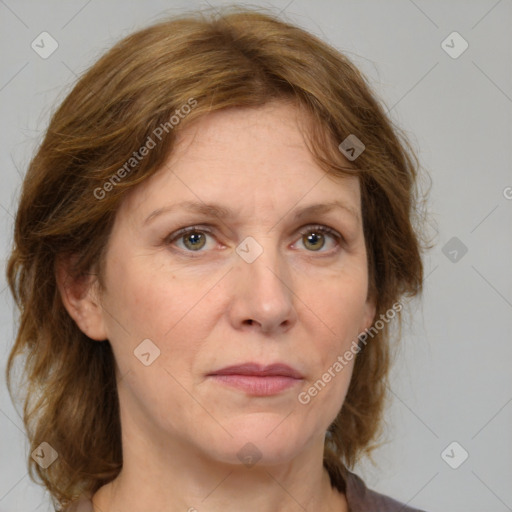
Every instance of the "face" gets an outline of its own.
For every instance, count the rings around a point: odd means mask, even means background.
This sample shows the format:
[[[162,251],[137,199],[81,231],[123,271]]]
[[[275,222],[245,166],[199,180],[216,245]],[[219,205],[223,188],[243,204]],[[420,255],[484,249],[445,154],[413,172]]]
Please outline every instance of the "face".
[[[313,161],[297,123],[298,110],[288,104],[276,103],[257,109],[233,109],[211,114],[183,130],[174,152],[159,172],[131,192],[118,212],[107,252],[100,324],[112,346],[117,364],[123,431],[146,438],[154,446],[179,446],[214,461],[240,464],[240,455],[251,455],[248,442],[269,465],[292,460],[322,438],[342,406],[351,377],[354,360],[347,362],[341,370],[332,369],[360,333],[371,324],[375,309],[367,299],[368,277],[358,178],[331,178]],[[287,365],[267,372],[256,372],[274,364]],[[243,364],[232,372],[221,370]],[[316,392],[308,392],[317,382]]]

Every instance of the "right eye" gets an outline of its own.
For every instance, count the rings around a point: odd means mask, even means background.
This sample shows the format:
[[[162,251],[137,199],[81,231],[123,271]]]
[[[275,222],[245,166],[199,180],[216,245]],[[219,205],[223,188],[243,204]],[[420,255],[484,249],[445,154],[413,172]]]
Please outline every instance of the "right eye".
[[[168,244],[174,244],[181,250],[187,252],[205,252],[200,250],[206,245],[208,236],[212,236],[211,230],[202,226],[190,226],[178,230],[167,237],[165,242]],[[182,247],[174,242],[183,242]]]

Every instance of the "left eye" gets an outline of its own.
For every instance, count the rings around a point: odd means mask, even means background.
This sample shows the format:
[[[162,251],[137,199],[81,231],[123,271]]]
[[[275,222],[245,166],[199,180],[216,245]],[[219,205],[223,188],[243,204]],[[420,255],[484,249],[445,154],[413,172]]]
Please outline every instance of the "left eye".
[[[336,245],[340,244],[341,239],[341,235],[332,229],[326,226],[318,225],[310,226],[300,232],[304,245],[316,246],[316,248],[312,248],[312,251],[316,252],[323,248],[325,244],[326,236],[330,237],[336,241]],[[320,242],[321,244],[320,246],[316,245]],[[328,251],[321,251],[324,252],[330,252]]]
[[[183,241],[184,247],[179,247],[188,252],[200,252],[206,244],[206,236],[214,236],[210,230],[203,227],[191,226],[192,227],[183,228],[172,234],[166,239],[166,243],[171,244],[177,241]],[[305,247],[309,249],[309,252],[319,252],[325,245],[327,236],[335,241],[335,246],[339,244],[342,238],[340,234],[332,229],[322,225],[314,225],[306,228],[300,231],[301,239]],[[320,251],[323,252],[330,252],[328,251]]]

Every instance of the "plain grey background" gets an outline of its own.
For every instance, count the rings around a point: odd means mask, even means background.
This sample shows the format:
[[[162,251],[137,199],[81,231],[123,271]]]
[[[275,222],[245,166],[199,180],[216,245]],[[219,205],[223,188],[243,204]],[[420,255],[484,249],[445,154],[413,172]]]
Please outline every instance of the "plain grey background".
[[[343,1],[276,0],[250,3],[271,8],[345,52],[369,78],[392,119],[406,130],[433,182],[429,204],[436,245],[425,258],[426,276],[423,300],[414,302],[392,377],[392,403],[387,416],[386,444],[374,454],[378,467],[363,463],[356,469],[370,487],[429,512],[499,512],[512,510],[512,371],[512,277],[511,266],[512,242],[512,4],[511,0],[449,1],[435,0]],[[23,174],[53,110],[69,91],[77,77],[121,37],[165,16],[202,6],[220,6],[227,2],[171,1],[30,1],[0,0],[0,28],[1,54],[0,103],[1,143],[0,236],[4,263],[12,240],[13,217]],[[9,398],[2,374],[0,401],[0,511],[50,511],[48,495],[28,478],[25,460],[30,451],[21,420]],[[15,315],[3,272],[0,278],[1,372],[14,339]],[[59,43],[55,52],[44,60],[31,46],[45,30]]]

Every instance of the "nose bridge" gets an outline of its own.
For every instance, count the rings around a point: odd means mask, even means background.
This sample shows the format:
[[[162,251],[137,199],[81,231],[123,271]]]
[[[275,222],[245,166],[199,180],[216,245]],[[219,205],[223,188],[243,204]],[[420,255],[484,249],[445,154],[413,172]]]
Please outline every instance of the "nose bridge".
[[[250,320],[260,323],[265,330],[289,320],[293,317],[294,305],[289,273],[286,266],[286,256],[281,254],[273,232],[268,232],[246,237],[237,248],[239,259],[236,264],[239,269],[237,273],[241,281],[235,286],[239,293],[235,300],[239,301],[239,305],[242,309],[237,310],[245,317],[243,321]]]
[[[254,236],[249,236],[241,242],[237,248],[237,253],[243,261],[238,263],[243,269],[244,279],[253,286],[267,290],[272,290],[273,294],[284,289],[289,291],[283,282],[285,278],[282,273],[286,272],[283,257],[275,240],[273,234],[257,234],[257,240]]]

